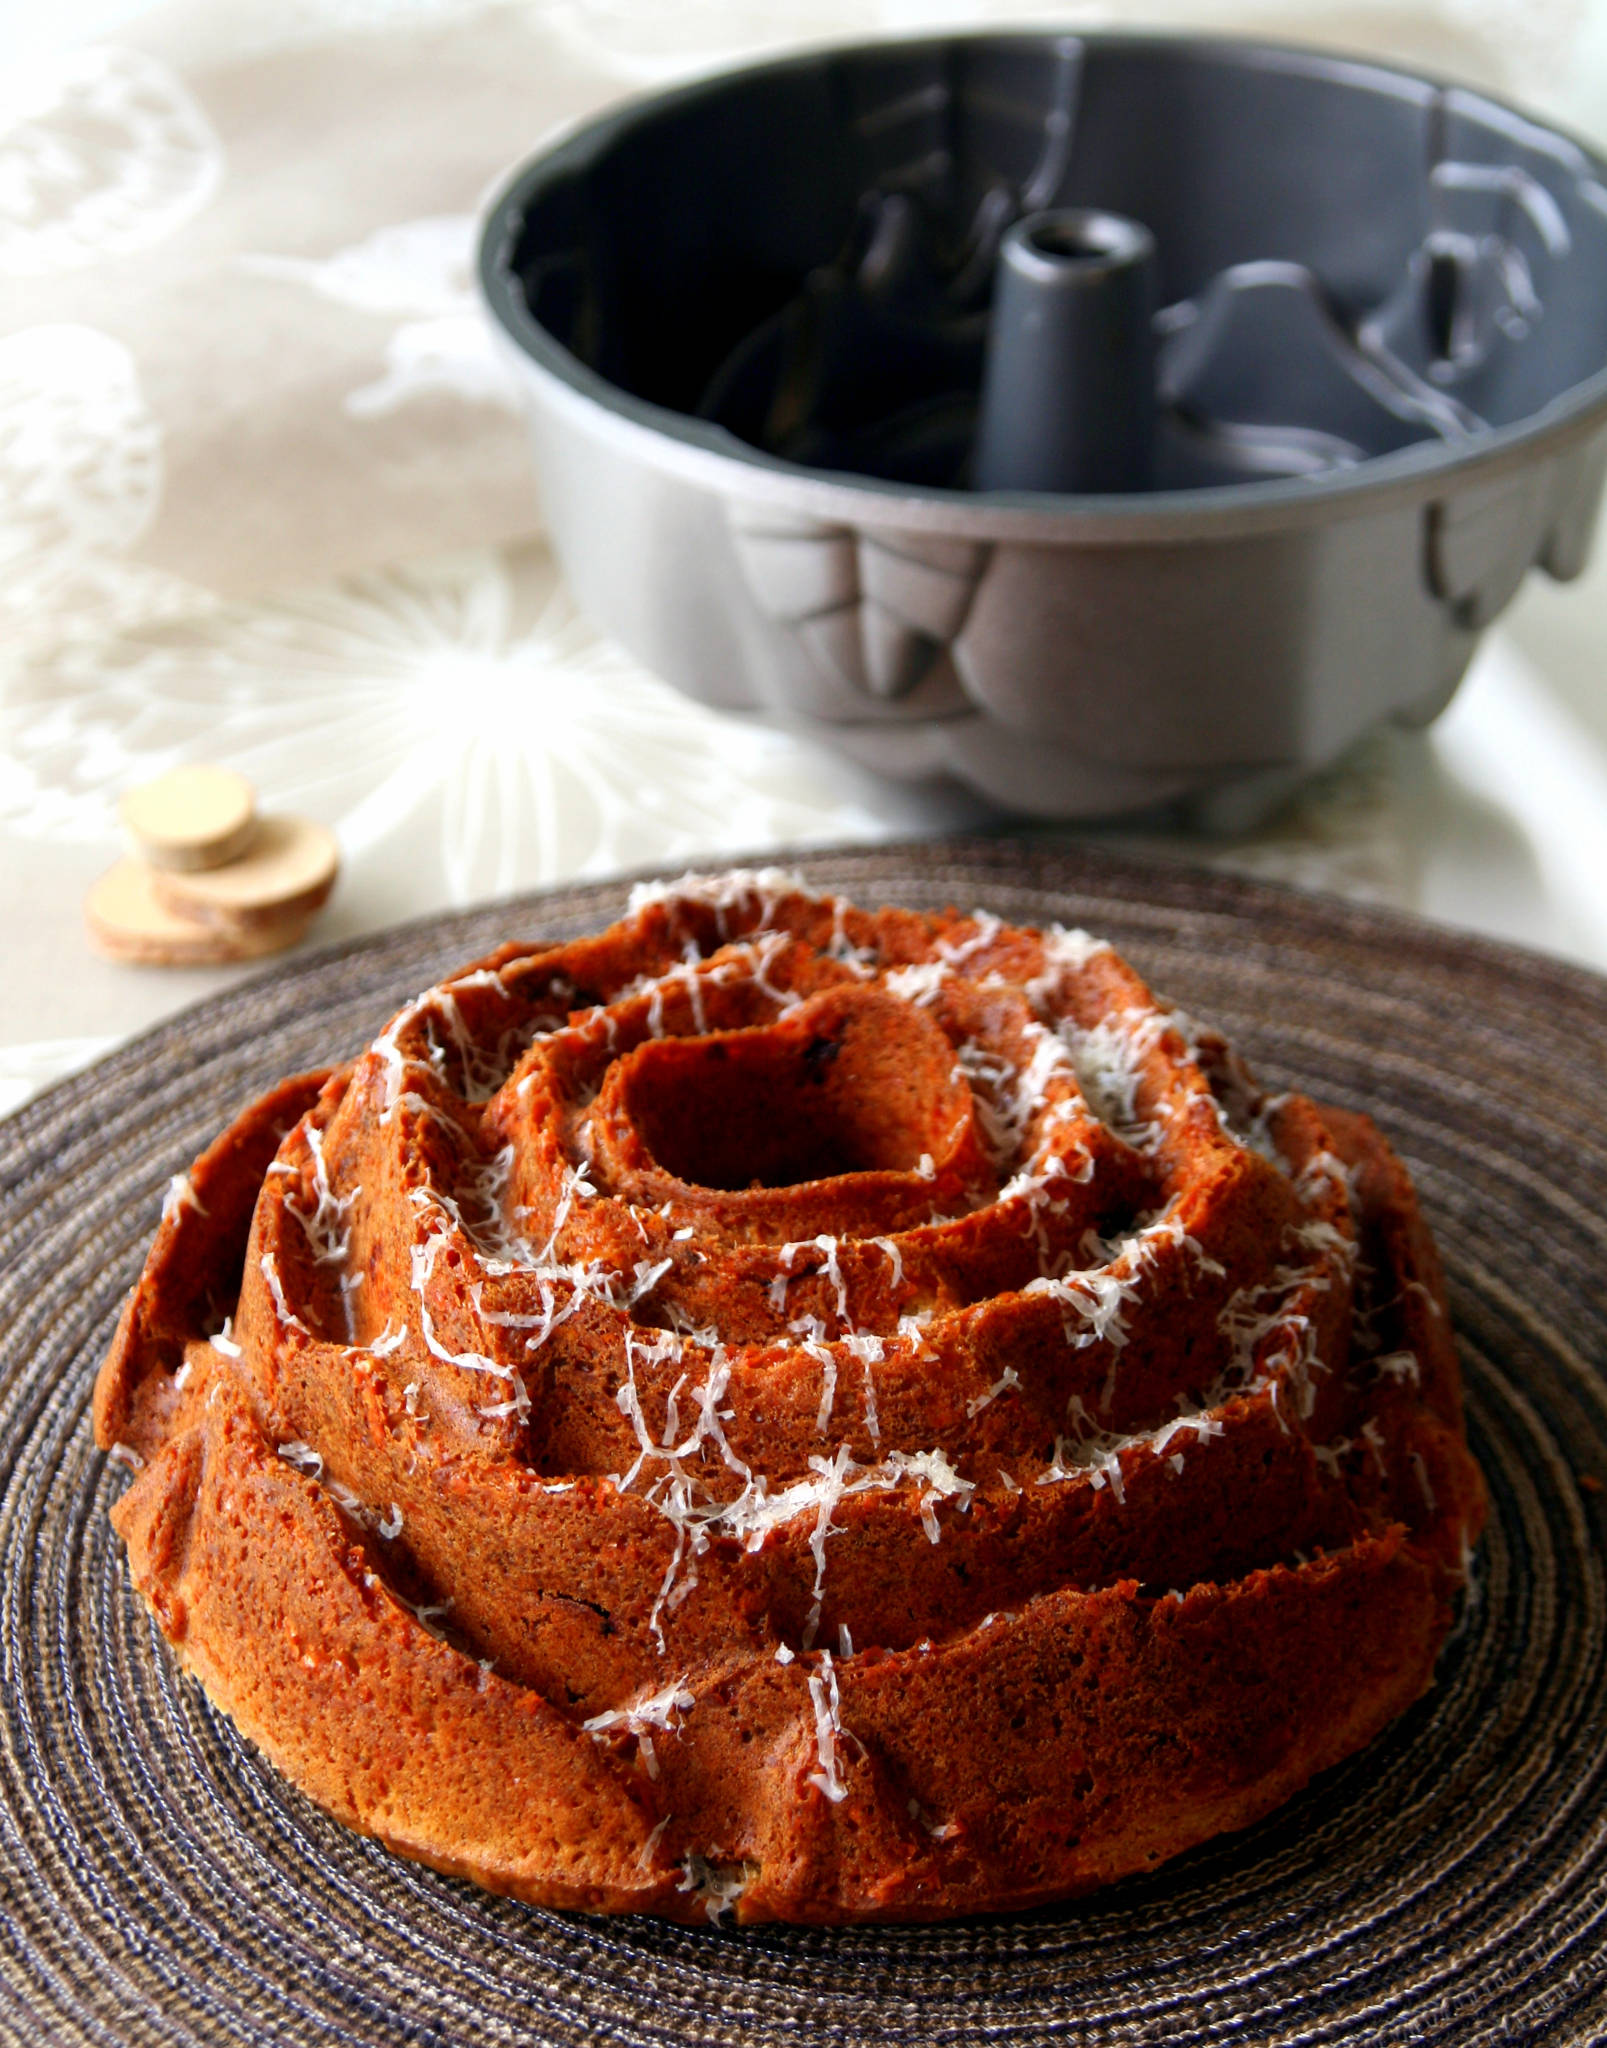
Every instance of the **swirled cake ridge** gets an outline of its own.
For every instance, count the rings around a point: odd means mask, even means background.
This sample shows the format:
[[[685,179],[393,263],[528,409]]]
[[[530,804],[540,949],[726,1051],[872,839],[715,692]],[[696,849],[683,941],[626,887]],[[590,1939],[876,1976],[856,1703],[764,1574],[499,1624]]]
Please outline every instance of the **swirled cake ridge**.
[[[622,922],[583,940],[506,947],[421,994],[349,1065],[287,1081],[249,1109],[176,1182],[96,1388],[97,1439],[136,1471],[114,1513],[139,1587],[181,1659],[254,1742],[321,1806],[407,1855],[539,1904],[798,1922],[922,1918],[1027,1905],[1092,1889],[1257,1818],[1374,1736],[1427,1687],[1482,1518],[1438,1262],[1405,1172],[1367,1118],[1261,1089],[1219,1034],[1161,1003],[1108,945],[1077,930],[1012,928],[993,916],[861,910],[770,869],[638,889]]]

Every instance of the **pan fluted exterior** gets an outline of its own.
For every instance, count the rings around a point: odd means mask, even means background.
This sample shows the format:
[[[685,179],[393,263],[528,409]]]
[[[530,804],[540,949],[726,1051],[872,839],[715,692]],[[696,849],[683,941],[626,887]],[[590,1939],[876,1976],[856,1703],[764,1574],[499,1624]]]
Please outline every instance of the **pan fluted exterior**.
[[[1109,947],[1081,932],[850,905],[770,870],[656,886],[597,938],[501,949],[417,998],[353,1065],[288,1081],[247,1111],[179,1181],[96,1388],[96,1434],[137,1470],[116,1514],[138,1585],[179,1654],[246,1734],[322,1806],[408,1855],[542,1905],[748,1920],[919,1919],[1031,1904],[1095,1888],[1255,1819],[1371,1738],[1427,1687],[1485,1506],[1466,1446],[1440,1268],[1403,1169],[1365,1117],[1262,1091],[1216,1033],[1162,1004]]]

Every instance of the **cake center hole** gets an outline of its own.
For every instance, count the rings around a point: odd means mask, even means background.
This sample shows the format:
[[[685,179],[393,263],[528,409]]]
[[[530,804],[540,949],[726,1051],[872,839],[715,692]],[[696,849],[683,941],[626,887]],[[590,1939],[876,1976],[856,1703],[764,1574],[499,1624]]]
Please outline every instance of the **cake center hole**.
[[[781,1188],[858,1173],[915,1170],[924,1154],[942,1156],[964,1101],[952,1079],[953,1049],[931,1021],[898,999],[875,991],[831,991],[775,1025],[697,1038],[652,1041],[631,1053],[623,1098],[630,1120],[659,1167],[686,1183],[722,1191]]]

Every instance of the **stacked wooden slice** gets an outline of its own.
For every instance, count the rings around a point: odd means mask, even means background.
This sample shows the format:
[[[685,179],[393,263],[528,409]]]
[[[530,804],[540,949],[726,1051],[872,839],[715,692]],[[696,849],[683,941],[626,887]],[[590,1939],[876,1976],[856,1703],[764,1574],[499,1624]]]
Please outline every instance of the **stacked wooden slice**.
[[[90,941],[108,957],[145,964],[179,965],[225,964],[271,954],[297,943],[332,890],[338,869],[338,847],[327,828],[304,818],[259,815],[250,783],[235,771],[196,763],[176,768],[127,794],[119,808],[135,850],[96,880],[85,902]]]

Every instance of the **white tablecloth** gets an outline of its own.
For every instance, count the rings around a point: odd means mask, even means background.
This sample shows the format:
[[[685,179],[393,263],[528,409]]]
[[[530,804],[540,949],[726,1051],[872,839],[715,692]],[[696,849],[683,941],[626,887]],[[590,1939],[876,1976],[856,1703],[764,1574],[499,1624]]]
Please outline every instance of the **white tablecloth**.
[[[546,554],[523,435],[469,284],[476,212],[499,175],[556,123],[683,70],[802,38],[986,18],[1123,19],[1111,6],[947,6],[940,0],[566,0],[486,7],[441,0],[79,1],[14,25],[0,89],[0,881],[0,1110],[242,971],[141,970],[97,959],[82,934],[83,890],[118,851],[119,792],[180,759],[216,759],[244,770],[270,806],[319,816],[340,836],[345,875],[309,944],[498,893],[652,862],[707,863],[740,852],[986,823],[975,804],[877,784],[818,747],[689,705],[601,641],[575,613]],[[1382,733],[1256,833],[1231,841],[1156,842],[1187,856],[1402,907],[1607,966],[1607,563],[1569,590],[1533,579],[1484,649],[1452,709],[1429,734]],[[1465,0],[1373,10],[1171,3],[1144,19],[1308,34],[1420,63],[1513,93],[1589,132],[1607,133],[1607,6],[1584,0]]]

